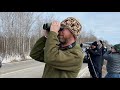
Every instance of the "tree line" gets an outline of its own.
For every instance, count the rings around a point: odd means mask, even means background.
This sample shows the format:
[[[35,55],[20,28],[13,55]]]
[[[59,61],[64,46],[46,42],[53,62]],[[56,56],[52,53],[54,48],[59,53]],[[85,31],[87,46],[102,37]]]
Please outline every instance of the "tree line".
[[[50,14],[51,15],[44,16],[44,13],[42,12],[40,12],[36,14],[33,12],[0,12],[0,57],[2,61],[5,60],[11,59],[10,61],[19,59],[20,60],[26,60],[29,55],[32,48],[37,40],[43,35],[43,31],[42,28],[43,24],[47,22],[51,22],[56,19],[54,15]],[[97,40],[96,36],[90,32],[81,31],[82,34],[78,37],[78,43],[81,43],[89,41],[93,41]]]

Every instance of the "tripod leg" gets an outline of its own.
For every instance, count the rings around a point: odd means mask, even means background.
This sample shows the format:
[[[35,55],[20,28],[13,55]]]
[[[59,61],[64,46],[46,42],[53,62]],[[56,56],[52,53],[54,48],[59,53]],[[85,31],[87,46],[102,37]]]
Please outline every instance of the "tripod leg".
[[[90,62],[94,72],[95,76],[98,78],[97,74],[92,61],[90,55],[91,54],[88,54]]]

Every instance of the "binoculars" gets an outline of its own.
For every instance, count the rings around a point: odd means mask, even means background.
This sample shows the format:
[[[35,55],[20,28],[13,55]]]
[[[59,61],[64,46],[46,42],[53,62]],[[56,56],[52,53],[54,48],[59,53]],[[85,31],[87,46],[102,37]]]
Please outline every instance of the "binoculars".
[[[49,31],[50,31],[50,28],[52,23],[45,23],[47,24],[43,24],[43,29]],[[61,26],[59,31],[63,31],[61,30],[65,29]]]

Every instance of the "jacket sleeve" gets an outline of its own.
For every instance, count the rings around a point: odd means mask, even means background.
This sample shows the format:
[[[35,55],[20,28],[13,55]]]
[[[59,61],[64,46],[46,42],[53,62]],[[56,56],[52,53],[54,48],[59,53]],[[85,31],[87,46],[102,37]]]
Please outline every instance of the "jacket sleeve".
[[[90,48],[88,52],[91,54],[99,56],[102,54],[100,49],[97,49],[96,53],[95,51],[91,49]]]
[[[102,55],[104,55],[107,51],[107,49],[103,47],[102,48]]]
[[[107,60],[111,60],[111,55],[110,51],[107,51],[103,56],[104,59]]]
[[[82,65],[83,57],[84,57],[81,49],[75,49],[77,50],[70,49],[72,50],[68,49],[70,50],[63,50],[65,51],[60,50],[58,45],[59,43],[59,39],[58,41],[57,34],[55,32],[51,31],[50,32],[46,41],[44,53],[45,56],[44,57],[45,63],[47,63],[53,67],[59,69],[72,71],[78,69],[79,65]]]
[[[35,44],[30,53],[30,57],[38,61],[43,62],[44,62],[44,50],[46,39],[44,36],[40,38]]]

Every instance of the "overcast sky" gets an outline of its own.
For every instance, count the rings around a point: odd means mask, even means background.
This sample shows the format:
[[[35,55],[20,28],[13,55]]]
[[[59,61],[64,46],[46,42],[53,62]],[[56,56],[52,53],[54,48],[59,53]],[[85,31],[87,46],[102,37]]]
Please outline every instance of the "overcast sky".
[[[51,13],[55,15],[55,17],[59,19],[61,21],[66,18],[69,17],[74,17],[78,19],[79,19],[79,20],[81,23],[83,27],[83,31],[84,30],[88,31],[91,30],[93,31],[95,36],[99,38],[102,38],[106,40],[111,44],[115,44],[120,43],[120,12],[49,12],[51,15]],[[47,14],[48,16],[48,11]]]

